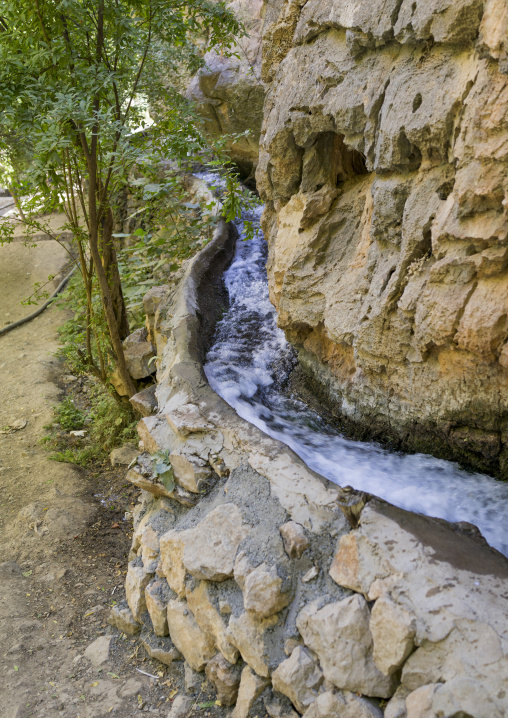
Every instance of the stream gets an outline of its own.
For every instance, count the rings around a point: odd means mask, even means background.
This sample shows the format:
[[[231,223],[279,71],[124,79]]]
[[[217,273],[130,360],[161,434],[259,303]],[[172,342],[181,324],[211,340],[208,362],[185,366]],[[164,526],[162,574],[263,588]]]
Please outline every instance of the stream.
[[[490,544],[508,556],[508,533],[504,525],[508,507],[508,484],[483,474],[468,472],[452,462],[421,454],[406,454],[388,450],[373,442],[356,441],[343,436],[296,396],[288,396],[281,388],[281,373],[290,369],[293,350],[278,327],[276,311],[269,300],[266,268],[267,246],[259,226],[262,207],[244,216],[254,224],[258,233],[252,240],[242,241],[243,221],[235,223],[240,234],[232,264],[223,275],[231,306],[216,327],[214,342],[207,355],[204,369],[211,387],[242,417],[270,436],[285,443],[312,469],[340,486],[349,486],[376,495],[401,508],[454,522],[466,521],[476,525]],[[216,186],[216,177],[207,173],[197,175]]]

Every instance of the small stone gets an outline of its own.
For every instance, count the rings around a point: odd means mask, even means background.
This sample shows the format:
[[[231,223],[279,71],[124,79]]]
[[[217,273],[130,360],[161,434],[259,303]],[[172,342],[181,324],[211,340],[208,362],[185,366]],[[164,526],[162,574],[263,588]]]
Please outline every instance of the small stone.
[[[228,615],[232,613],[232,608],[228,600],[220,600],[219,603],[219,609],[220,613],[224,615]]]
[[[201,686],[203,682],[203,678],[202,674],[192,669],[192,668],[186,661],[184,664],[184,678],[185,688],[186,692],[191,693],[197,692]]]
[[[171,638],[178,649],[192,668],[196,671],[202,671],[209,660],[215,655],[216,651],[212,638],[204,633],[197,623],[193,615],[188,609],[185,601],[173,599],[168,603],[168,625]]]
[[[272,675],[273,689],[287,696],[299,712],[303,713],[317,697],[318,690],[323,681],[323,673],[306,649],[298,645],[293,651],[290,657],[279,665]]]
[[[131,610],[127,605],[118,604],[111,607],[110,613],[108,619],[108,623],[116,627],[120,631],[128,635],[135,636],[141,629],[140,624],[135,620]]]
[[[189,530],[190,538],[185,544],[183,556],[183,562],[187,570],[196,578],[217,581],[225,580],[233,575],[235,559],[239,544],[247,535],[249,531],[248,527],[244,525],[241,513],[236,505],[228,503],[214,509],[193,529]]]
[[[289,700],[284,696],[271,693],[268,698],[265,699],[265,708],[266,712],[270,718],[299,718],[299,714],[294,710]]]
[[[370,613],[366,600],[361,596],[356,594],[348,598],[328,604],[321,608],[314,602],[305,607],[297,617],[296,623],[306,645],[316,653],[321,665],[325,677],[340,689],[364,694],[368,696],[386,698],[391,697],[395,689],[396,682],[394,678],[385,676],[375,665],[372,655],[373,642],[369,627]]]
[[[295,638],[291,637],[286,640],[284,646],[284,651],[287,656],[290,656],[297,647],[302,645],[302,641],[301,638]]]
[[[250,613],[246,612],[237,617],[232,616],[229,622],[227,633],[228,640],[238,649],[246,663],[259,675],[264,677],[268,677],[270,673],[269,664],[269,647],[266,634],[269,628],[277,623],[277,617],[273,616],[267,619],[258,619]]]
[[[172,467],[175,480],[178,484],[186,490],[192,493],[199,493],[207,483],[213,474],[212,470],[208,463],[199,457],[194,455],[187,455],[176,452],[169,454],[169,459]]]
[[[243,592],[244,591],[246,578],[255,568],[245,551],[241,551],[237,555],[234,566],[234,579]]]
[[[147,377],[154,373],[156,369],[155,361],[151,361],[155,356],[154,348],[151,343],[147,341],[147,332],[144,327],[135,331],[124,340],[123,345],[125,360],[129,374],[135,379],[142,379]]]
[[[266,618],[279,612],[290,603],[291,598],[291,594],[289,590],[283,591],[283,580],[279,577],[276,567],[267,568],[265,564],[263,564],[250,572],[245,581],[244,594],[244,605],[245,609],[260,618]]]
[[[143,476],[136,468],[132,468],[127,473],[125,477],[126,480],[136,486],[136,487],[153,495],[169,498],[176,498],[174,492],[168,491],[164,485],[159,481]]]
[[[216,429],[214,425],[204,419],[196,405],[188,403],[189,404],[183,404],[171,409],[166,409],[165,416],[168,423],[173,430],[182,437],[186,437],[193,433]]]
[[[157,660],[166,665],[171,665],[176,660],[181,660],[182,656],[169,637],[158,637],[147,631],[142,636],[142,643],[149,656]]]
[[[146,417],[150,416],[156,412],[158,406],[156,397],[155,395],[156,385],[154,384],[133,395],[129,400],[134,410],[138,412],[141,416]]]
[[[183,562],[183,555],[186,542],[191,538],[191,530],[180,531],[172,529],[167,532],[160,537],[160,564],[158,572],[163,574],[166,578],[170,588],[174,591],[182,598],[185,594],[185,579],[187,572]]]
[[[252,715],[251,711],[256,700],[269,685],[270,681],[266,678],[262,678],[251,670],[250,666],[246,666],[242,672],[236,705],[231,714],[231,718],[247,718]]]
[[[294,521],[290,521],[280,526],[279,530],[283,539],[284,549],[290,558],[300,558],[305,550],[311,545],[302,526]]]
[[[223,706],[232,706],[236,704],[240,682],[240,672],[239,668],[234,666],[219,653],[206,665],[206,673],[207,677],[214,686],[216,690],[218,699]]]
[[[152,578],[153,574],[147,573],[139,559],[128,563],[128,568],[125,587],[127,601],[135,620],[141,621],[141,617],[146,608],[145,589]]]
[[[379,670],[389,676],[399,669],[415,647],[414,639],[416,630],[416,624],[415,617],[402,607],[396,604],[386,593],[376,601],[371,613],[370,628],[374,643],[373,652],[374,661]]]
[[[192,710],[194,700],[188,696],[181,694],[176,696],[173,702],[172,707],[168,714],[168,718],[186,718]]]
[[[235,664],[238,659],[238,650],[228,641],[226,633],[226,625],[221,615],[214,606],[209,594],[209,583],[205,581],[194,581],[187,582],[186,589],[186,596],[188,605],[197,623],[205,634],[211,637],[218,649],[231,664]]]
[[[126,444],[113,450],[110,454],[110,462],[113,467],[124,465],[129,466],[137,457],[139,452],[137,448],[131,444]]]
[[[319,569],[317,566],[313,566],[312,568],[307,571],[305,575],[301,578],[303,583],[308,583],[315,579],[319,574]]]
[[[84,656],[96,667],[99,667],[107,661],[109,657],[110,646],[113,636],[101,636],[94,641],[94,642],[90,644],[84,652]]]
[[[154,632],[159,637],[168,636],[167,607],[170,597],[175,594],[170,591],[168,584],[164,579],[158,578],[151,580],[145,590],[145,598],[147,609],[151,619]]]

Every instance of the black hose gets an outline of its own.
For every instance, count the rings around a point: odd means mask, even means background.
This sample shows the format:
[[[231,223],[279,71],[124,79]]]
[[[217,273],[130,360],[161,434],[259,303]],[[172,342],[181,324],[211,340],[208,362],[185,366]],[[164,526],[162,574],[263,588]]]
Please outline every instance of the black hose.
[[[64,288],[69,280],[78,267],[75,267],[61,282],[48,300],[40,307],[31,314],[26,317],[9,324],[2,328],[0,328],[0,336],[7,333],[20,326],[34,319],[42,313],[50,304],[53,300]]]

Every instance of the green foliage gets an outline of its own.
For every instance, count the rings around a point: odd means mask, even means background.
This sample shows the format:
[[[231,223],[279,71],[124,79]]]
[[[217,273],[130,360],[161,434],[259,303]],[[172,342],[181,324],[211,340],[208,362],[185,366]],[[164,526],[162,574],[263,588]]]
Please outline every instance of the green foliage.
[[[76,401],[67,396],[54,410],[54,424],[47,427],[52,432],[43,439],[43,443],[52,450],[49,459],[85,466],[91,461],[105,461],[114,448],[127,442],[137,440],[136,423],[133,419],[131,407],[127,403],[119,404],[102,384],[96,383],[89,390],[86,404],[81,408],[76,407]],[[86,433],[83,437],[75,438],[71,435],[62,435],[58,428],[67,432],[84,429]]]
[[[209,0],[67,0],[0,0],[0,162],[2,151],[12,167],[17,162],[18,194],[24,191],[23,212],[27,237],[41,231],[61,242],[61,232],[73,232],[74,262],[78,258],[86,295],[85,345],[89,370],[106,383],[110,364],[114,363],[128,392],[135,390],[124,363],[121,340],[128,332],[116,257],[112,247],[111,232],[119,210],[117,202],[123,188],[136,171],[150,180],[143,187],[144,200],[152,206],[167,200],[169,189],[151,178],[168,157],[183,167],[205,156],[226,159],[220,142],[210,147],[194,109],[180,92],[184,78],[202,64],[202,41],[226,54],[232,53],[235,40],[245,32],[225,3]],[[64,211],[68,221],[55,234],[43,215],[54,210]],[[12,240],[13,224],[0,224],[0,243]],[[236,176],[228,171],[228,188],[231,193],[240,192]],[[104,308],[105,324],[101,319],[95,295]],[[152,107],[156,121],[152,125],[147,110]],[[21,148],[18,138],[24,138],[25,144]],[[102,336],[96,333],[98,327],[103,327]]]
[[[75,406],[74,402],[71,398],[67,397],[54,409],[54,418],[63,430],[69,431],[74,430],[79,430],[83,428],[85,420],[85,415]]]
[[[165,487],[168,491],[172,491],[175,487],[175,480],[172,467],[169,458],[169,450],[158,452],[150,457],[153,463],[154,474],[156,475],[158,479]]]

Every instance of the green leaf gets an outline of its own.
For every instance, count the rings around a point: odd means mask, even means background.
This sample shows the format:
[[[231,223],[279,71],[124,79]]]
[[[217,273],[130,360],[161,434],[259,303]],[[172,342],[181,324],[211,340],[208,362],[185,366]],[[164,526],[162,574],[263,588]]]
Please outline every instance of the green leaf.
[[[175,481],[172,469],[169,470],[159,475],[159,479],[168,491],[173,491],[175,487]]]

